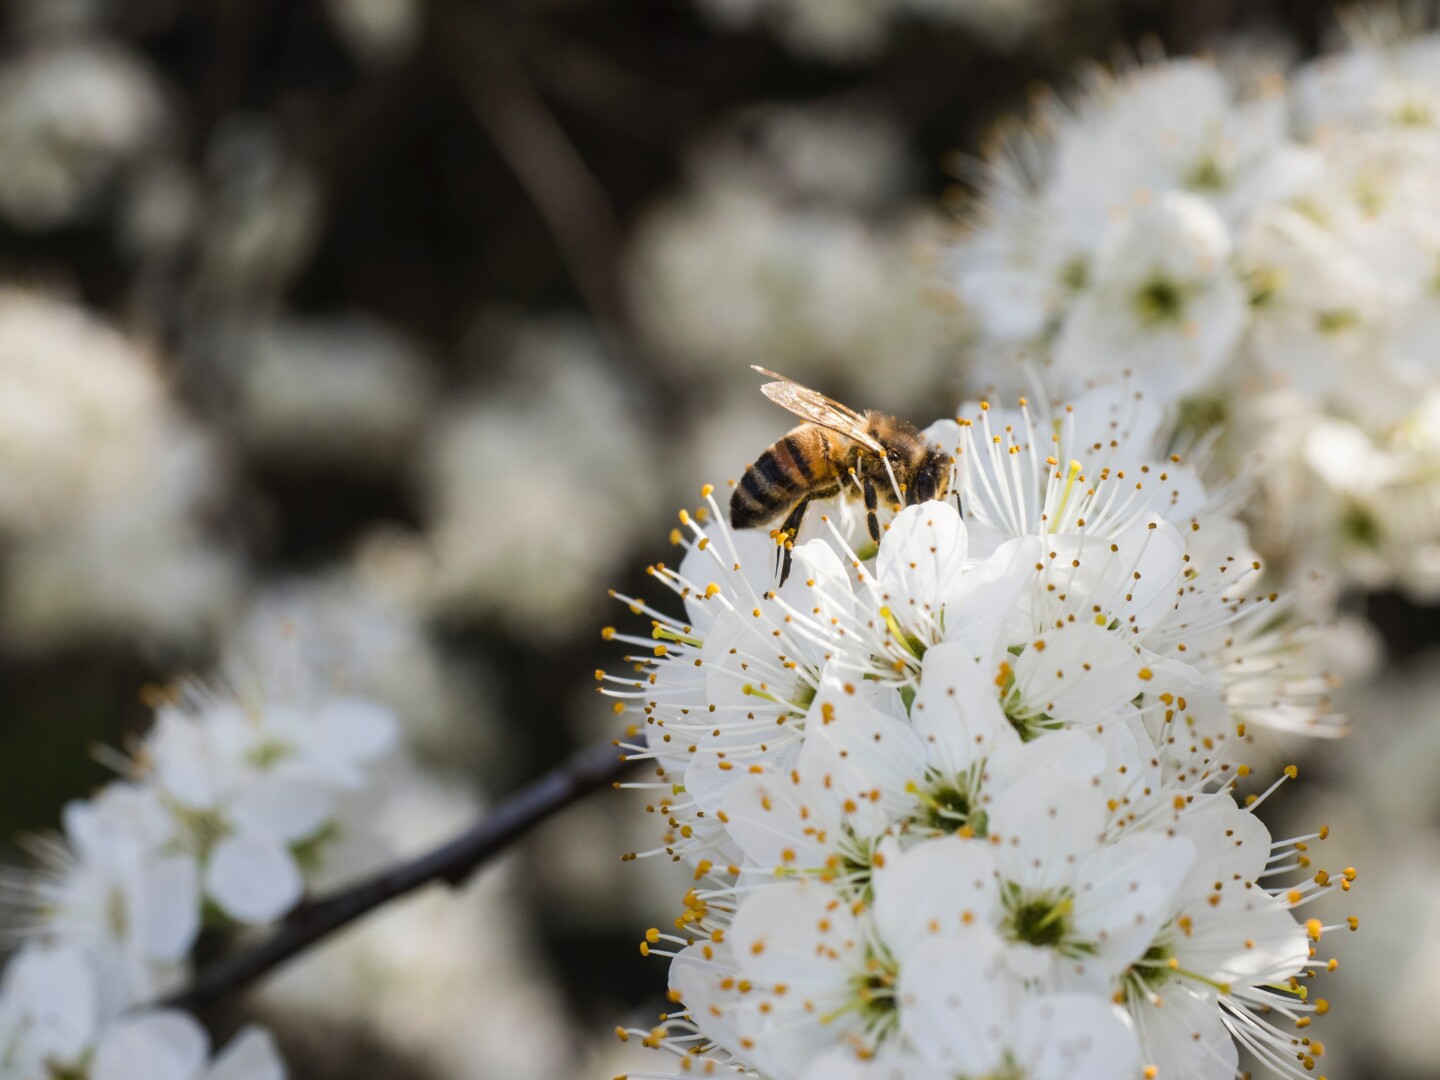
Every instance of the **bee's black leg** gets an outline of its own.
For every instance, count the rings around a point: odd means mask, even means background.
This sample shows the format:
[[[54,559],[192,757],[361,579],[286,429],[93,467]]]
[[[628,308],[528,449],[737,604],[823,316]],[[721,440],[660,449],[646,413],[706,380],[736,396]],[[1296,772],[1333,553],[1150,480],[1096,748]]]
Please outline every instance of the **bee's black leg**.
[[[873,480],[867,477],[863,481],[862,486],[867,514],[867,526],[872,539],[878,546],[881,536],[877,513],[878,505],[877,491]]]
[[[779,585],[783,585],[789,576],[792,559],[791,551],[810,500],[806,498],[801,500],[782,523],[778,539],[780,545],[777,557],[780,567]]]

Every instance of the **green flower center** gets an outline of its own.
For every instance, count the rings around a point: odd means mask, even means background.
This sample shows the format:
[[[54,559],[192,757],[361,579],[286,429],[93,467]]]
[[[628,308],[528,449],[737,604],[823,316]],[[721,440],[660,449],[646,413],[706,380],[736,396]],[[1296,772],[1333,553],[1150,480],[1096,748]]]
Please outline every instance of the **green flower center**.
[[[985,812],[974,807],[972,794],[952,783],[940,782],[929,788],[915,791],[922,807],[916,818],[921,824],[941,833],[953,833],[965,829],[973,836],[985,838],[988,831],[988,818]]]
[[[1418,99],[1410,99],[1401,104],[1392,114],[1392,119],[1398,126],[1416,128],[1421,128],[1433,126],[1435,119],[1434,113],[1429,103]]]
[[[1352,544],[1371,549],[1378,549],[1384,537],[1382,526],[1377,517],[1366,507],[1358,503],[1352,503],[1342,514],[1339,524],[1341,535]]]
[[[1144,325],[1152,327],[1171,325],[1179,323],[1183,317],[1187,296],[1185,286],[1163,274],[1157,274],[1140,287],[1135,294],[1134,303],[1138,316]]]
[[[1223,191],[1228,185],[1228,179],[1220,165],[1213,157],[1208,156],[1196,162],[1185,176],[1184,183],[1187,188],[1193,191],[1213,193]]]
[[[1128,970],[1125,985],[1127,997],[1135,997],[1143,992],[1156,990],[1171,977],[1172,971],[1171,959],[1176,954],[1173,945],[1167,941],[1157,941]]]
[[[258,742],[249,749],[246,755],[247,762],[257,769],[266,769],[290,756],[293,752],[293,747],[278,738],[270,737]]]
[[[1360,322],[1359,314],[1350,309],[1331,309],[1318,314],[1316,320],[1317,329],[1326,334],[1337,334],[1356,327]]]
[[[1051,948],[1059,946],[1065,939],[1070,928],[1068,915],[1073,906],[1069,900],[1056,895],[1046,895],[1024,901],[1012,909],[1006,921],[1006,928],[1014,939],[1034,946]]]
[[[1082,257],[1077,256],[1067,261],[1059,270],[1059,281],[1064,288],[1074,292],[1078,292],[1084,289],[1088,282],[1089,276],[1088,264]]]

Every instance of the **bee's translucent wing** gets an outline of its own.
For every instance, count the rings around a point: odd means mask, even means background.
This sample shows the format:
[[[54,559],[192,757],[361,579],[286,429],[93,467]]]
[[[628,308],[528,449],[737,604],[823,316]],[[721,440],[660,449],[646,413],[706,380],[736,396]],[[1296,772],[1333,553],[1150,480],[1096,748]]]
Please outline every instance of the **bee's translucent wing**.
[[[885,448],[866,431],[864,418],[853,410],[820,393],[764,368],[753,366],[755,370],[775,380],[762,386],[762,392],[775,403],[806,420],[837,432],[878,455],[884,456]]]

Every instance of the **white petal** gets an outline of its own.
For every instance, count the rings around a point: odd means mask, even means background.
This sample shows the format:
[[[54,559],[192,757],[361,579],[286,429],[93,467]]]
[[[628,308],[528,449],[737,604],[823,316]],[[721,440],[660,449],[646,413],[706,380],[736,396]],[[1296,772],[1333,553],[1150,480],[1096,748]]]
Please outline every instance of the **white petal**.
[[[1119,550],[1116,557],[1123,583],[1115,612],[1127,629],[1136,628],[1143,631],[1162,620],[1175,608],[1177,582],[1184,567],[1185,541],[1177,529],[1158,514],[1151,513],[1134,528],[1128,528],[1113,539]]]
[[[739,907],[729,937],[743,972],[757,981],[776,981],[805,986],[812,993],[834,992],[846,996],[849,977],[864,961],[864,947],[847,904],[838,900],[834,891],[812,882],[789,882],[768,886],[749,895]]]
[[[190,856],[175,856],[156,859],[144,868],[140,881],[140,892],[132,906],[131,915],[139,921],[137,933],[148,958],[163,963],[178,963],[188,955],[200,928],[201,909],[198,866]]]
[[[257,776],[249,782],[230,808],[230,814],[237,828],[248,834],[283,842],[293,842],[306,839],[316,834],[332,816],[335,796],[316,780],[278,774]]]
[[[690,757],[683,774],[686,793],[694,798],[697,805],[709,814],[718,808],[729,790],[745,772],[744,768],[705,747]],[[788,770],[794,766],[802,748],[799,742],[791,742],[764,760],[763,765],[772,770]]]
[[[145,741],[145,751],[152,764],[157,783],[166,794],[187,808],[210,809],[220,797],[227,781],[226,762],[206,729],[190,718],[176,711],[162,708],[157,714],[156,722]]]
[[[1043,553],[1040,542],[1031,536],[1004,541],[988,558],[965,573],[959,597],[946,608],[945,639],[958,643],[970,655],[986,663],[997,663],[1010,643],[1002,636],[1022,594],[1034,579],[1034,567]]]
[[[906,1050],[896,1048],[893,1040],[881,1045],[878,1050],[861,1057],[853,1047],[830,1051],[812,1060],[800,1075],[798,1080],[952,1080],[951,1075],[935,1068]]]
[[[293,908],[303,896],[303,881],[296,863],[284,846],[274,841],[255,836],[239,835],[221,841],[211,855],[205,874],[205,892],[230,916],[241,923],[256,924],[273,921]]]
[[[925,745],[910,727],[846,691],[833,692],[827,687],[818,694],[807,715],[806,740],[800,752],[798,767],[802,775],[832,791],[847,822],[860,836],[871,837],[880,833],[914,805],[914,797],[907,792],[907,784],[921,781],[925,773]]]
[[[986,927],[974,927],[959,935],[930,942],[902,959],[899,981],[902,1029],[922,1056],[949,1074],[981,1077],[1000,1070],[1009,1047],[1010,1024],[1018,991],[1004,967],[1002,945]]]
[[[1235,1042],[1222,1022],[1220,1008],[1210,991],[1199,992],[1183,981],[1176,980],[1159,987],[1159,1006],[1143,1001],[1132,1009],[1140,1041],[1143,1062],[1156,1067],[1157,1075],[1178,1080],[1232,1080],[1238,1072],[1238,1052]]]
[[[1077,862],[1098,847],[1105,826],[1106,808],[1103,793],[1088,780],[1077,778],[1067,770],[1051,767],[1032,773],[1030,784],[1018,783],[1006,787],[987,806],[989,835],[994,844],[993,855],[1004,879],[1035,891],[1049,890],[1072,885]]]
[[[94,1040],[98,1023],[95,979],[79,949],[32,946],[20,950],[5,970],[1,1001],[15,1011],[15,1023],[23,1030],[21,1055],[23,1060],[39,1068],[49,1058],[65,1064],[77,1063]]]
[[[986,789],[992,800],[1013,786],[1018,786],[1033,794],[1036,778],[1040,776],[1066,776],[1079,783],[1098,786],[1108,779],[1112,767],[1106,745],[1096,736],[1083,729],[1046,733],[1027,743],[1020,743],[1018,735],[1013,742],[999,749],[989,760],[986,772]]]
[[[842,561],[837,551],[830,543],[817,539],[796,546],[791,553],[793,562],[790,576],[780,591],[780,598],[822,626],[837,625],[831,620],[840,619],[839,625],[855,625],[859,605],[853,591],[846,563]]]
[[[286,1069],[270,1035],[262,1029],[251,1027],[243,1030],[235,1037],[204,1076],[206,1080],[286,1080]]]
[[[753,987],[738,1007],[737,1026],[755,1031],[755,1043],[765,1048],[769,1059],[760,1065],[771,1075],[792,1076],[825,1050],[840,1046],[863,1023],[858,1011],[844,1008],[855,1000],[855,980],[863,971],[864,945],[846,901],[813,881],[769,885],[749,895],[739,907],[729,938],[742,975]],[[778,982],[786,985],[783,994],[773,989]],[[742,1056],[751,1061],[755,1056],[747,1052]]]
[[[1082,939],[1100,943],[1093,965],[1105,976],[1119,972],[1144,954],[1174,912],[1176,895],[1195,859],[1194,845],[1186,838],[1147,833],[1122,837],[1091,855],[1079,870],[1074,920],[1075,930]]]
[[[1001,747],[1019,744],[1020,738],[1000,707],[994,676],[973,659],[970,646],[961,642],[946,642],[930,647],[924,655],[920,687],[911,708],[911,720],[915,731],[925,743],[928,762],[948,778],[957,777]]]
[[[1139,1075],[1139,1050],[1135,1033],[1105,998],[1076,994],[1057,994],[1023,1002],[1014,1019],[1013,1050],[1028,1080],[1115,1080]]]
[[[671,994],[693,1013],[705,1016],[705,1033],[719,1045],[761,1067],[768,1066],[768,1045],[762,1037],[761,1016],[739,990],[729,946],[725,944],[698,943],[680,951],[671,962],[668,978]]]
[[[195,1080],[208,1055],[208,1039],[199,1024],[187,1014],[174,1011],[163,1011],[121,1021],[107,1031],[98,1046],[90,1075],[91,1080]]]
[[[968,551],[968,542],[965,525],[954,505],[940,500],[929,500],[921,504],[906,507],[891,522],[877,555],[876,574],[889,597],[889,604],[902,625],[914,625],[916,613],[924,611],[937,618],[941,609],[958,595]]]
[[[953,836],[929,840],[903,852],[896,843],[883,843],[874,863],[874,917],[882,939],[893,956],[903,957],[940,935],[957,933],[974,924],[987,922],[999,899],[994,863],[984,841]]]
[[[399,726],[392,710],[371,700],[357,697],[332,697],[323,704],[316,719],[316,741],[337,758],[345,761],[368,762],[393,749],[399,737]]]
[[[770,770],[758,774],[747,771],[727,790],[719,805],[729,835],[758,867],[822,867],[829,851],[841,840],[841,825],[833,796],[816,783],[808,783],[798,768],[792,771]]]
[[[1191,839],[1197,849],[1197,859],[1186,888],[1200,894],[1209,893],[1220,882],[1222,894],[1232,890],[1242,890],[1249,883],[1256,881],[1267,866],[1271,851],[1271,836],[1263,822],[1254,814],[1239,808],[1230,795],[1222,793],[1195,801],[1174,822],[1176,832]]]
[[[699,630],[706,633],[715,617],[726,608],[705,598],[704,587],[711,582],[718,584],[732,599],[746,603],[772,589],[775,581],[775,545],[764,530],[750,529],[728,531],[728,538],[722,538],[718,528],[711,531],[711,538],[704,550],[693,545],[681,561],[679,570],[682,577],[700,586],[685,599],[688,621]],[[735,561],[740,562],[740,570],[732,569]],[[732,559],[730,548],[731,543],[736,551]]]
[[[1223,983],[1259,983],[1284,981],[1304,968],[1310,958],[1306,931],[1281,901],[1256,888],[1239,891],[1225,890],[1218,904],[1198,903],[1189,910],[1188,932],[1177,939],[1177,953],[1186,969]]]
[[[1093,724],[1117,712],[1140,692],[1144,684],[1138,674],[1145,665],[1120,633],[1090,623],[1075,623],[1043,633],[1030,643],[1014,663],[1014,676],[1025,708],[1032,713],[1042,713],[1063,724]]]

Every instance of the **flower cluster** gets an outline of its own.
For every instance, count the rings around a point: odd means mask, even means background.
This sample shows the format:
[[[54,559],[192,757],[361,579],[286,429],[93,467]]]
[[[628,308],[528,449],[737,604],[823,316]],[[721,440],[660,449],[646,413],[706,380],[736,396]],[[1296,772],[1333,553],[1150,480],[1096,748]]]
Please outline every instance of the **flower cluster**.
[[[197,1080],[270,1080],[284,1073],[266,1034],[246,1032],[207,1071],[208,1045],[198,1025],[186,1015],[153,1006],[185,983],[189,957],[201,936],[267,923],[288,913],[311,888],[324,888],[371,856],[365,825],[375,768],[393,747],[398,729],[391,713],[367,700],[331,692],[297,665],[256,676],[232,675],[223,685],[189,684],[156,693],[155,723],[130,756],[112,755],[121,778],[63,810],[63,834],[33,839],[38,869],[8,874],[8,902],[19,916],[21,948],[6,967],[0,993],[0,1076],[8,1080],[44,1080],[59,1076],[105,1080],[139,1076]]]
[[[1433,336],[1440,310],[1435,269],[1440,253],[1439,35],[1412,36],[1371,23],[1348,51],[1307,64],[1286,80],[1278,69],[1258,79],[1201,59],[1156,60],[1113,75],[1095,75],[1076,101],[1049,100],[1027,124],[1006,126],[974,178],[979,198],[945,260],[947,281],[964,308],[981,378],[1068,394],[1125,373],[1157,400],[1174,403],[1184,438],[1225,420],[1230,465],[1261,449],[1272,464],[1252,512],[1258,540],[1297,569],[1328,565],[1370,585],[1391,578],[1434,591],[1440,524],[1429,482],[1435,472]]]
[[[711,491],[699,513],[681,513],[681,565],[650,568],[685,604],[680,618],[621,596],[654,623],[651,637],[605,632],[636,647],[632,674],[599,674],[618,711],[638,714],[629,752],[654,764],[652,810],[666,822],[660,853],[689,864],[695,879],[673,933],[650,930],[642,950],[669,956],[673,1012],[654,1030],[621,1032],[684,1056],[684,1072],[706,1075],[725,1064],[766,1078],[1215,1077],[1235,1076],[1241,1048],[1278,1075],[1304,1076],[1324,1050],[1307,1029],[1329,1006],[1309,993],[1325,926],[1294,911],[1354,879],[1312,867],[1309,845],[1326,831],[1276,843],[1253,811],[1273,787],[1239,805],[1232,793],[1250,773],[1233,755],[1252,724],[1331,735],[1342,728],[1275,595],[1253,593],[1258,567],[1241,527],[1182,460],[1152,456],[1162,414],[1136,393],[1102,390],[1053,415],[979,406],[974,415],[933,425],[925,434],[955,455],[954,496],[895,510],[878,544],[856,550],[850,500],[814,517],[814,535],[793,545],[791,576],[776,586],[776,539],[729,529]]]

